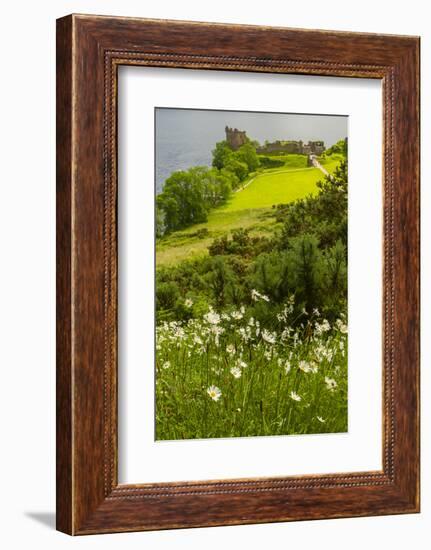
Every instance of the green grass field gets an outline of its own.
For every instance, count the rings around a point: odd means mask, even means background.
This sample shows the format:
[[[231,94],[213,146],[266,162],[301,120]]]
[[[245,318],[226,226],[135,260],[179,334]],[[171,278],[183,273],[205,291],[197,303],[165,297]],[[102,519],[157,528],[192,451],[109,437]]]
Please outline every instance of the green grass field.
[[[291,202],[297,199],[317,192],[316,182],[323,178],[321,171],[315,168],[301,168],[299,169],[279,169],[275,171],[268,172],[264,172],[252,178],[249,184],[241,191],[235,193],[231,201],[224,208],[229,211],[270,207],[276,204]]]
[[[175,232],[167,237],[158,241],[156,247],[156,260],[157,266],[176,264],[180,261],[206,255],[208,247],[214,239],[234,229],[240,228],[249,229],[252,234],[263,234],[272,231],[275,227],[275,221],[266,215],[273,205],[291,202],[295,200],[317,192],[316,183],[323,178],[322,172],[315,168],[278,168],[253,175],[243,186],[240,190],[234,193],[227,204],[210,212],[206,223],[195,225],[185,230]],[[333,167],[330,159],[326,159],[325,168],[331,172],[339,162],[334,160]],[[209,232],[203,239],[196,234],[199,230],[206,228]],[[291,155],[297,158],[301,155]]]

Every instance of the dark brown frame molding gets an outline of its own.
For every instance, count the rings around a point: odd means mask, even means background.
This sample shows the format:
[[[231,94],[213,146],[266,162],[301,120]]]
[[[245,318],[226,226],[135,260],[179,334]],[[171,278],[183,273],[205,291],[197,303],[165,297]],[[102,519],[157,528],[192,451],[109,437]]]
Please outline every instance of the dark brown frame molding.
[[[156,20],[73,15],[57,20],[57,529],[69,534],[81,534],[404,513],[419,512],[419,38],[415,37]],[[381,79],[383,84],[384,137],[383,190],[384,195],[383,336],[383,471],[199,482],[118,485],[117,473],[117,268],[116,213],[117,185],[117,66],[127,65],[332,76]]]

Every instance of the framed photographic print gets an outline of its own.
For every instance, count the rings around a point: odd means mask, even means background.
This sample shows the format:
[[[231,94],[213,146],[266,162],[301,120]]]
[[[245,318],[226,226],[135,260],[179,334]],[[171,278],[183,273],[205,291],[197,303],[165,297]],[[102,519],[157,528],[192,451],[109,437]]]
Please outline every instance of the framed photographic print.
[[[70,534],[82,534],[419,512],[419,38],[413,37],[187,22],[72,15],[57,21],[57,529]]]

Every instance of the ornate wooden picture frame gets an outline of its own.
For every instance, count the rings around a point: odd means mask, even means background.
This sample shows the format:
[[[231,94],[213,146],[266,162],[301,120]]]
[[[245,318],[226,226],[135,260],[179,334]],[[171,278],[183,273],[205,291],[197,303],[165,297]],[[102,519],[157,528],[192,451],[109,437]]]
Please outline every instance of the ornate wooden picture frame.
[[[57,529],[72,535],[83,534],[406,513],[419,512],[419,39],[415,37],[124,18],[71,15],[57,20]],[[199,481],[130,485],[118,484],[117,335],[117,70],[120,65],[182,68],[381,79],[383,90],[384,135],[383,160],[383,338],[383,470],[377,471],[271,478]]]

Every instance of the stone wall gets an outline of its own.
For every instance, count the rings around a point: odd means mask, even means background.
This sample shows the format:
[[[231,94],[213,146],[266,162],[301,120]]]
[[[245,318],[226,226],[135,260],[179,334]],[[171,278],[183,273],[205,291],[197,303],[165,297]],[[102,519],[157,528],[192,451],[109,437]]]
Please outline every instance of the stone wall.
[[[304,143],[300,140],[298,141],[276,141],[257,148],[256,152],[260,154],[271,153],[275,153],[279,152],[282,153],[307,154],[315,154],[319,155],[325,151],[324,141],[308,141],[308,143]]]

